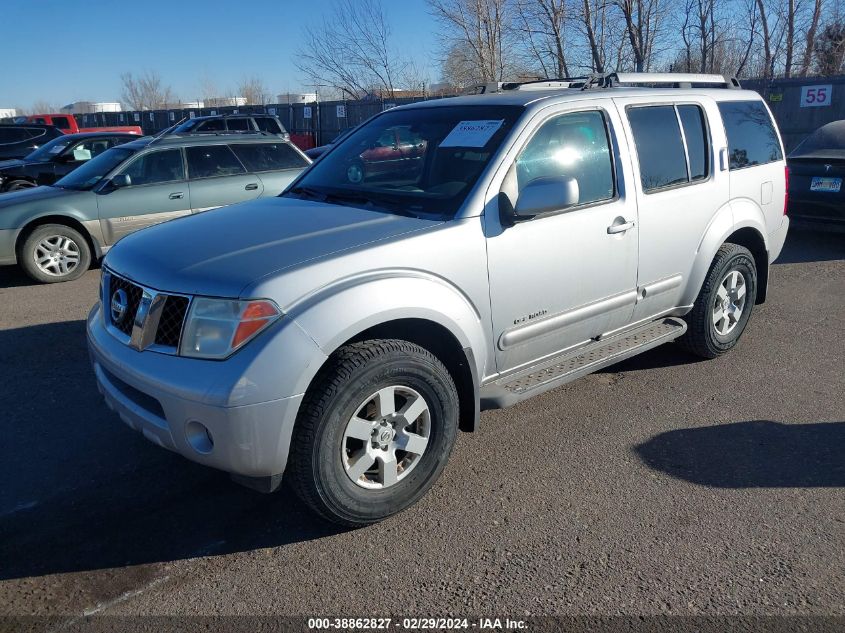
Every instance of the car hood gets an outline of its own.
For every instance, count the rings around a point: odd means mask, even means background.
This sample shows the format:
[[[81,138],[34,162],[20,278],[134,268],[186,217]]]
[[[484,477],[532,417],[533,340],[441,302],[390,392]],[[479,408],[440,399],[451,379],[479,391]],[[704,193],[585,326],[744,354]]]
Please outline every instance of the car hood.
[[[243,203],[167,222],[132,234],[124,238],[108,252],[105,263],[111,270],[141,284],[163,291],[211,296],[236,297],[250,284],[264,277],[337,253],[438,225],[441,221],[414,218],[358,208],[287,198],[276,197]]]
[[[46,186],[42,186],[0,194],[0,213],[6,208],[19,204],[31,202],[40,202],[60,198],[66,199],[73,196],[77,196],[81,194],[91,194],[87,191],[83,191],[64,189],[58,187]]]

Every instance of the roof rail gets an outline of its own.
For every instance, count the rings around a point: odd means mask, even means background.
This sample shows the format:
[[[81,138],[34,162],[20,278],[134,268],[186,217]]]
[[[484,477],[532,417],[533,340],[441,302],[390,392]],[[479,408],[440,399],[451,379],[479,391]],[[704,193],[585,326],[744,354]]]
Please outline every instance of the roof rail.
[[[558,79],[545,79],[522,82],[511,82],[501,84],[501,91],[512,90],[524,91],[539,90],[551,90],[558,89],[581,88],[590,77],[582,76],[584,77],[570,77]]]
[[[736,78],[718,74],[678,73],[625,73],[613,72],[594,75],[583,85],[582,89],[599,88],[610,88],[622,85],[635,86],[656,86],[682,88],[705,87],[736,89],[741,89],[740,83]]]
[[[280,135],[263,130],[226,130],[204,131],[170,132],[168,132],[169,128],[160,134],[165,134],[170,137],[200,137],[223,136],[261,135],[266,136],[279,137]]]

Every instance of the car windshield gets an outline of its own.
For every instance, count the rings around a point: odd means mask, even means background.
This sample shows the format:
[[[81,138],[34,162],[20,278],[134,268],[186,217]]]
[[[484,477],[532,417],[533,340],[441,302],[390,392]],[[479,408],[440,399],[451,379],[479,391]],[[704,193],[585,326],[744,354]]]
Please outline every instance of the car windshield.
[[[118,148],[112,148],[85,163],[80,167],[56,182],[54,186],[67,189],[84,190],[91,189],[103,179],[106,175],[136,152],[138,150],[123,146]]]
[[[45,162],[50,160],[55,156],[59,154],[71,144],[73,140],[65,137],[58,137],[46,143],[26,156],[24,160],[36,162]]]
[[[456,213],[524,109],[520,106],[439,106],[421,108],[390,110],[357,128],[347,137],[335,145],[331,152],[307,171],[301,180],[283,195],[319,200],[330,203],[358,205],[396,213],[421,214],[449,217]]]

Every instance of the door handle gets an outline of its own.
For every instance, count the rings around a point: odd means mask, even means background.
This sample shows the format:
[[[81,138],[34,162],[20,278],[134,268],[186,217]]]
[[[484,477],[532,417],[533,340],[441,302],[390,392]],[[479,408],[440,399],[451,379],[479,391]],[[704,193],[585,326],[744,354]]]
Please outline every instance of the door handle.
[[[254,183],[250,183],[245,186],[245,190],[257,190],[258,188],[258,184]]]
[[[184,194],[182,193],[184,192],[174,192],[176,193],[172,193],[169,195],[169,199],[182,199]]]
[[[636,224],[632,221],[624,221],[624,218],[617,218],[623,220],[623,222],[610,225],[607,229],[607,234],[616,234],[623,233],[633,228]]]

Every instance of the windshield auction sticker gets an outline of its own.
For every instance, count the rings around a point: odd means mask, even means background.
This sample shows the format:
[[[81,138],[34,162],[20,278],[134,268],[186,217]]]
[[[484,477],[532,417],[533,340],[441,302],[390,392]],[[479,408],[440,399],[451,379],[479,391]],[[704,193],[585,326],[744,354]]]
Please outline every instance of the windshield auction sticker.
[[[475,121],[462,121],[457,124],[440,144],[440,147],[468,147],[479,148],[484,147],[493,135],[503,124],[504,120],[477,120]]]

